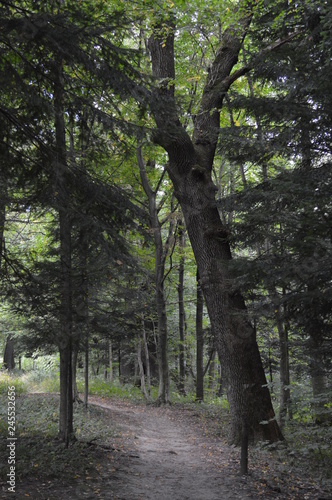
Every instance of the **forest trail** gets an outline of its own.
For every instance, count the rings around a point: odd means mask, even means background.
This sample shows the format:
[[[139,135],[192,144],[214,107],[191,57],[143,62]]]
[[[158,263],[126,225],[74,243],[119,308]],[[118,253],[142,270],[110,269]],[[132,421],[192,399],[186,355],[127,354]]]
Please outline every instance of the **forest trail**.
[[[176,408],[135,405],[124,402],[91,397],[90,403],[106,409],[117,426],[122,430],[120,438],[116,438],[110,446],[119,451],[116,458],[112,457],[112,483],[110,487],[115,499],[122,500],[234,500],[257,498],[257,492],[250,492],[245,480],[239,476],[239,466],[236,457],[239,452],[225,445],[219,440],[212,440],[204,435],[204,430]]]
[[[21,500],[27,497],[33,500],[73,500],[90,499],[119,500],[286,500],[332,500],[332,489],[327,484],[320,486],[305,467],[294,467],[295,462],[301,465],[300,457],[296,455],[280,460],[277,454],[252,448],[249,457],[249,475],[244,477],[239,475],[240,450],[226,444],[228,424],[221,425],[220,414],[215,410],[193,405],[158,407],[116,398],[89,397],[89,412],[77,406],[77,439],[66,449],[56,438],[43,435],[50,425],[43,423],[41,434],[36,427],[45,411],[51,421],[58,404],[58,394],[31,393],[19,398],[18,413],[18,422],[22,422],[32,407],[39,409],[23,428],[17,442],[17,492],[9,494],[12,500]],[[7,477],[0,484],[0,498],[8,500]],[[7,450],[7,440],[3,439],[0,443],[3,450]],[[86,429],[82,430],[82,415]]]

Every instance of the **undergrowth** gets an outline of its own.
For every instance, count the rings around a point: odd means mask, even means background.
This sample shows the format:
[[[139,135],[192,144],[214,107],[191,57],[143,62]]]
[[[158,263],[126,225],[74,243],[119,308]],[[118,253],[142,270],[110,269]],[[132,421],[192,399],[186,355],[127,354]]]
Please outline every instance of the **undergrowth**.
[[[27,391],[27,388],[25,382],[22,377],[18,374],[10,374],[10,375],[5,372],[0,372],[0,395],[7,395],[8,389],[8,387],[10,387],[14,386],[16,395],[19,395]]]
[[[17,394],[18,428],[20,439],[21,473],[25,470],[32,473],[37,470],[47,470],[62,474],[62,453],[67,457],[64,463],[69,465],[72,450],[61,451],[61,445],[54,443],[58,431],[59,408],[58,396],[26,395],[31,392],[48,393],[59,393],[59,374],[52,370],[40,369],[21,374],[16,372],[11,375],[0,373],[0,393],[1,403],[0,434],[4,440],[7,429],[7,423],[5,417],[7,387],[14,385]],[[314,475],[322,483],[332,483],[332,425],[316,425],[310,415],[310,407],[296,404],[294,419],[286,422],[284,432],[287,444],[270,447],[260,444],[251,448],[251,459],[272,456],[280,475],[290,468],[301,471],[307,470],[310,475]],[[181,409],[186,410],[199,419],[209,435],[224,438],[229,424],[229,408],[226,399],[207,394],[205,401],[200,403],[195,401],[195,394],[179,395],[171,385],[171,400],[173,405]],[[82,405],[75,405],[74,422],[75,434],[79,441],[74,446],[78,455],[86,453],[85,446],[87,441],[103,442],[116,432],[105,419],[102,410],[92,406],[85,412]],[[144,399],[140,389],[130,384],[120,384],[117,379],[111,383],[100,376],[91,378],[89,385],[89,394],[104,397],[122,398],[137,403],[143,403]],[[78,376],[77,386],[82,397],[84,389],[84,379]],[[152,387],[151,401],[157,400],[157,388]],[[30,461],[32,456],[41,456],[40,460]],[[37,452],[40,446],[41,453]]]
[[[104,444],[118,435],[118,431],[112,423],[103,409],[92,406],[86,410],[83,405],[75,404],[74,409],[75,434],[78,439],[67,448],[57,440],[59,411],[59,397],[55,395],[23,394],[16,399],[17,444],[16,449],[17,462],[16,477],[18,482],[26,477],[52,481],[61,477],[61,482],[72,481],[93,472],[94,466],[94,453],[98,451],[98,447],[91,448],[91,442],[95,445]],[[0,425],[0,448],[1,456],[6,457],[7,449],[7,425]],[[6,395],[2,394],[0,398],[0,420],[6,423]],[[4,459],[0,467],[0,480],[4,485],[8,471],[8,463]]]

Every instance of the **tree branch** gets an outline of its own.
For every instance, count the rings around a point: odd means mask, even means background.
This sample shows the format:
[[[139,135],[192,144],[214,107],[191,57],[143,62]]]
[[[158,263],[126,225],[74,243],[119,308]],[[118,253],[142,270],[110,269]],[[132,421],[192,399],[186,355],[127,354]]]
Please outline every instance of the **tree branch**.
[[[136,155],[137,161],[139,168],[140,176],[143,189],[149,200],[154,193],[149,183],[146,171],[145,164],[143,157],[143,151],[141,142],[139,142],[136,149]]]
[[[261,51],[254,57],[252,62],[248,64],[237,70],[222,81],[221,87],[228,89],[238,79],[243,76],[254,68],[257,61],[261,61],[264,56],[269,53],[277,49],[293,40],[297,36],[303,32],[296,32],[283,39],[279,39]]]

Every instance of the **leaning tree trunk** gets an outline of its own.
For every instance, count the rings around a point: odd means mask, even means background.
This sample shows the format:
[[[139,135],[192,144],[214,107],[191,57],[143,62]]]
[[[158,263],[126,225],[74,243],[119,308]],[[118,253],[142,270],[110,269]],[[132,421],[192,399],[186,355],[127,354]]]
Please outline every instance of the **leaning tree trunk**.
[[[177,195],[184,213],[188,232],[200,274],[200,280],[211,323],[212,330],[216,338],[219,355],[222,362],[223,376],[226,382],[228,399],[230,407],[232,427],[230,439],[233,442],[240,442],[243,417],[250,419],[251,433],[265,440],[275,441],[282,437],[276,421],[256,339],[255,331],[249,321],[243,298],[238,291],[232,288],[232,274],[227,270],[231,256],[227,231],[222,225],[217,208],[206,202],[210,187],[204,178],[197,177],[195,173],[189,173],[181,187],[181,193]]]
[[[174,22],[170,21],[157,26],[149,41],[154,77],[159,80],[159,86],[151,98],[151,107],[157,127],[153,140],[167,151],[169,159],[167,170],[173,183],[175,194],[181,206],[191,244],[195,255],[203,292],[223,369],[231,415],[230,442],[241,443],[243,419],[247,420],[251,438],[255,437],[273,442],[283,438],[276,420],[258,347],[254,327],[250,324],[244,301],[239,291],[234,288],[234,281],[228,268],[231,258],[228,229],[223,225],[215,201],[216,190],[211,174],[220,128],[220,112],[225,94],[230,86],[244,71],[231,72],[237,61],[243,37],[235,28],[226,31],[208,75],[198,112],[195,118],[192,140],[180,123],[174,99]],[[244,32],[248,25],[248,21],[243,27]]]

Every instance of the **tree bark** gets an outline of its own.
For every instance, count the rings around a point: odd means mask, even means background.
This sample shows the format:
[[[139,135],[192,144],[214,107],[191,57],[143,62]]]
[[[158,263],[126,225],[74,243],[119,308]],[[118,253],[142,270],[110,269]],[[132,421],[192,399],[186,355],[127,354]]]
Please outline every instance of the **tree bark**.
[[[113,351],[112,342],[109,338],[108,344],[109,358],[109,380],[112,385],[113,379]]]
[[[149,396],[146,389],[145,376],[144,368],[142,358],[142,340],[140,336],[139,337],[137,341],[137,357],[139,369],[140,380],[141,390],[145,398],[145,399],[149,399]]]
[[[184,269],[185,265],[184,248],[184,234],[183,221],[180,219],[178,223],[179,231],[179,236],[180,258],[178,278],[178,296],[179,318],[179,390],[180,394],[185,395],[185,320],[184,297]]]
[[[73,402],[82,403],[82,402],[79,396],[77,385],[77,365],[79,349],[79,345],[75,344],[73,347],[72,354],[72,382]]]
[[[149,399],[151,395],[151,375],[150,360],[149,351],[146,333],[145,321],[144,317],[144,313],[142,313],[142,337],[144,348],[145,357],[146,371],[147,392]]]
[[[215,201],[216,188],[212,181],[211,174],[220,129],[220,112],[225,94],[234,79],[230,73],[237,61],[246,26],[240,34],[235,28],[223,32],[222,41],[210,70],[204,89],[199,110],[195,118],[192,140],[179,122],[174,97],[174,90],[169,83],[175,79],[174,64],[174,22],[158,26],[158,36],[154,33],[149,40],[153,74],[160,83],[151,100],[151,107],[157,127],[153,140],[167,151],[169,159],[167,170],[173,183],[175,194],[181,206],[200,276],[201,284],[216,341],[217,350],[222,362],[223,376],[227,383],[227,391],[231,417],[230,442],[241,444],[243,417],[248,418],[249,436],[274,442],[283,438],[276,420],[256,339],[256,332],[250,323],[242,295],[234,288],[232,276],[228,269],[231,258],[228,229],[223,225]]]
[[[54,193],[59,216],[60,262],[60,325],[59,340],[60,362],[60,401],[59,434],[60,439],[64,441],[67,447],[73,436],[73,405],[72,382],[72,312],[71,247],[71,220],[69,212],[69,199],[67,183],[67,157],[64,106],[64,88],[62,62],[59,56],[55,62],[54,99],[56,154],[55,186]]]
[[[216,375],[216,351],[214,348],[211,354],[210,363],[208,369],[208,389],[211,395],[212,393],[213,395],[214,390]]]
[[[196,302],[196,370],[197,374],[196,379],[196,400],[200,401],[204,400],[204,346],[203,321],[203,314],[204,300],[201,286],[200,281],[199,273],[197,269],[197,279]]]
[[[4,352],[3,361],[3,367],[9,371],[13,370],[15,368],[14,351],[14,342],[13,338],[9,335],[7,338]]]
[[[60,212],[60,245],[61,267],[61,273],[60,324],[61,332],[59,340],[60,360],[60,408],[59,437],[68,446],[69,442],[73,437],[73,403],[72,380],[72,310],[71,301],[72,297],[71,290],[71,257],[70,234],[71,226],[66,216]]]

